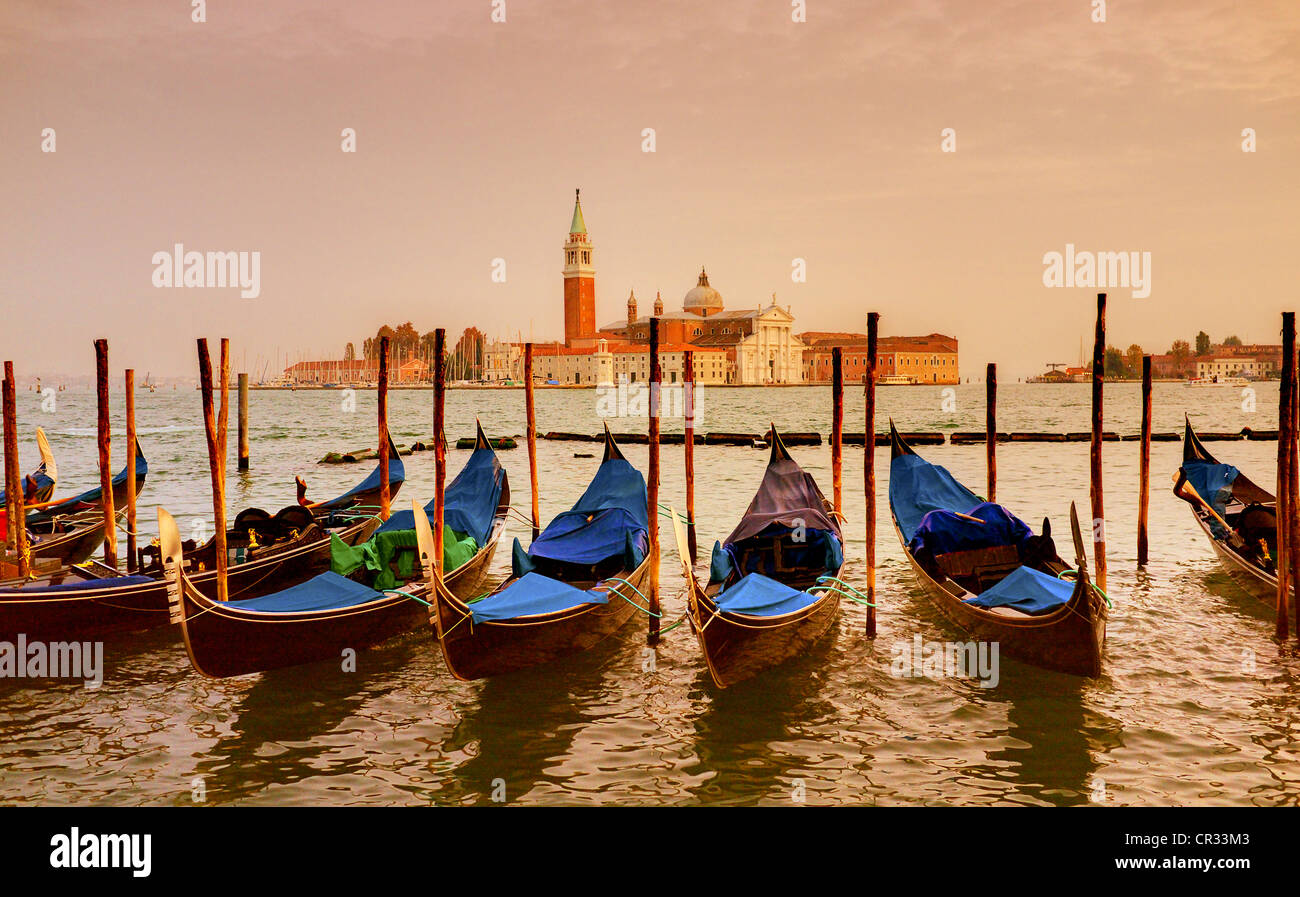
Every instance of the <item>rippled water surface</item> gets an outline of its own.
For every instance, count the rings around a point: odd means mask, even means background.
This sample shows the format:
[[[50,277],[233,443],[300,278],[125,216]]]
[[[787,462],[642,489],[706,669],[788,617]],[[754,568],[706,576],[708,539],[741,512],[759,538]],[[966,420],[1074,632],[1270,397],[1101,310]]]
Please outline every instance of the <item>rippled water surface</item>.
[[[207,803],[464,804],[491,802],[494,790],[513,803],[790,803],[802,790],[808,803],[1119,804],[1296,804],[1300,791],[1296,746],[1299,661],[1294,647],[1274,641],[1271,608],[1239,591],[1220,570],[1186,507],[1167,488],[1182,455],[1180,442],[1156,442],[1152,451],[1151,564],[1135,569],[1137,446],[1119,441],[1104,447],[1112,615],[1103,677],[1094,681],[1050,673],[1003,658],[999,684],[987,689],[970,680],[898,678],[889,673],[894,645],[956,638],[919,593],[887,517],[888,450],[877,450],[880,634],[867,641],[862,609],[847,603],[834,633],[800,661],[723,692],[712,687],[688,627],[667,633],[649,672],[642,620],[587,654],[557,665],[485,682],[461,683],[449,677],[427,631],[361,654],[355,674],[326,663],[235,680],[207,681],[192,671],[174,630],[165,629],[106,643],[106,682],[97,690],[70,683],[0,683],[0,801],[186,805],[200,783]],[[325,451],[373,445],[375,394],[359,392],[351,414],[338,391],[253,392],[251,473],[230,473],[231,508],[292,504],[294,474],[305,474],[316,497],[343,491],[370,467],[316,465]],[[211,515],[198,393],[165,389],[137,397],[141,442],[151,464],[140,526],[153,532],[155,502],[187,522]],[[1087,509],[1087,444],[1002,444],[997,497],[1036,526],[1050,515],[1064,550],[1070,501]],[[770,419],[787,430],[830,432],[829,388],[717,389],[703,396],[701,430],[760,432]],[[46,413],[34,393],[19,395],[25,471],[32,466],[31,426],[45,426],[60,464],[60,495],[95,484],[93,395],[69,391]],[[746,448],[701,447],[696,451],[699,540],[704,547],[728,533],[757,488],[767,453]],[[1204,430],[1276,427],[1276,386],[1258,385],[1255,412],[1241,392],[1156,384],[1156,431],[1178,432],[1186,410]],[[963,384],[948,395],[930,386],[881,390],[879,427],[892,415],[904,430],[975,430],[983,428],[983,386]],[[1089,388],[1010,384],[999,392],[1000,430],[1087,430]],[[447,399],[449,439],[472,435],[476,415],[492,435],[523,433],[523,393],[512,391],[452,391]],[[582,443],[539,442],[543,518],[567,508],[583,490],[598,461]],[[593,391],[547,390],[538,394],[539,429],[594,432],[600,427]],[[848,581],[864,584],[862,448],[848,447],[844,469]],[[396,441],[428,438],[432,393],[400,391],[389,401]],[[1211,449],[1267,485],[1273,479],[1276,442],[1212,443]],[[984,446],[919,448],[977,491],[984,491]],[[1138,387],[1107,386],[1107,428],[1127,435],[1138,429]],[[400,503],[432,497],[433,458],[427,453],[409,457]],[[665,613],[676,620],[685,606],[676,553],[666,547],[662,565]],[[664,448],[663,502],[683,505],[682,448]],[[503,452],[516,507],[528,507],[527,456],[522,448]],[[830,494],[829,447],[792,449]],[[845,430],[862,431],[861,390],[848,390]],[[528,534],[513,521],[493,567],[502,576],[509,567],[508,539]],[[610,421],[614,431],[642,431],[645,419]],[[644,471],[647,449],[632,444],[626,456]],[[450,452],[452,474],[469,453]]]

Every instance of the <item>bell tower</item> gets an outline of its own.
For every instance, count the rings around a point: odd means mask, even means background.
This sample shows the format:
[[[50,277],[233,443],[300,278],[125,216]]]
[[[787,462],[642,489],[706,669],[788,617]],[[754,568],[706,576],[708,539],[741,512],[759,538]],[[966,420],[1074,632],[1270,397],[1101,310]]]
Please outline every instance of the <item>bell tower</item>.
[[[595,311],[593,250],[587,231],[580,203],[580,191],[575,190],[575,205],[568,239],[564,245],[565,263],[563,267],[565,340],[566,346],[589,346],[594,344],[596,330]]]

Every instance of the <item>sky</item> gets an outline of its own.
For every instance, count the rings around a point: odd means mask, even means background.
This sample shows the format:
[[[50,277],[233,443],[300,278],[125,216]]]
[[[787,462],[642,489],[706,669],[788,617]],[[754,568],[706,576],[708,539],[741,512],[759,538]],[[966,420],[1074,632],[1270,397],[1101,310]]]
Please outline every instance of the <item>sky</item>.
[[[864,330],[867,311],[880,311],[883,335],[942,333],[958,336],[964,377],[997,361],[1001,380],[1038,374],[1048,362],[1075,362],[1092,330],[1096,289],[1044,286],[1044,254],[1064,250],[1150,253],[1150,295],[1110,288],[1109,341],[1159,351],[1200,331],[1276,343],[1282,310],[1300,307],[1296,273],[1300,188],[1300,3],[1157,0],[1107,3],[1102,23],[1093,0],[807,0],[804,22],[790,0],[643,3],[504,0],[505,22],[493,22],[494,3],[210,0],[197,23],[190,2],[6,0],[0,7],[0,314],[4,322],[0,354],[25,374],[93,372],[93,339],[108,338],[112,367],[196,377],[195,336],[230,337],[236,367],[258,372],[300,358],[337,357],[387,323],[459,332],[474,325],[492,337],[563,338],[562,251],[578,187],[595,253],[598,322],[623,318],[630,289],[646,309],[658,290],[674,310],[704,264],[728,308],[791,305],[797,330]],[[156,288],[154,255],[179,243],[196,252],[260,252],[260,296],[244,299],[237,288]],[[342,152],[343,128],[355,129],[356,153]],[[1255,152],[1242,152],[1245,128],[1254,129]],[[494,259],[505,259],[505,282],[493,281]],[[792,279],[794,259],[805,260],[806,281]],[[944,152],[944,129],[955,133],[955,152]]]

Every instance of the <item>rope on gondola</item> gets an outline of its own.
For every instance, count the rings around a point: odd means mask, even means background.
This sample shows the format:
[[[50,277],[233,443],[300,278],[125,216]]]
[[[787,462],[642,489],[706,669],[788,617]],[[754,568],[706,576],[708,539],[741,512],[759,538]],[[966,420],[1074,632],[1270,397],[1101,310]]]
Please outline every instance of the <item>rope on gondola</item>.
[[[660,503],[659,506],[659,516],[664,517],[673,518],[674,514],[673,510],[670,506]],[[688,527],[694,527],[695,523],[691,521],[683,514],[677,513],[675,518]]]
[[[817,578],[815,588],[819,586],[825,591],[833,591],[847,598],[858,605],[866,607],[876,607],[876,604],[865,595],[844,581],[833,576],[825,575]],[[825,586],[824,583],[833,583],[833,586]],[[810,589],[805,591],[811,592],[814,590]]]
[[[1089,584],[1093,590],[1097,592],[1105,601],[1108,609],[1113,609],[1113,603],[1108,594],[1093,582],[1089,579]],[[1067,569],[1060,572],[1057,578],[1067,581],[1077,581],[1078,571],[1074,569]]]
[[[647,615],[661,620],[662,614],[650,610],[648,606],[642,607],[616,589],[612,592],[622,598],[630,604]],[[625,585],[630,588],[649,606],[649,600],[634,584],[624,579],[616,577],[612,577],[604,581]]]

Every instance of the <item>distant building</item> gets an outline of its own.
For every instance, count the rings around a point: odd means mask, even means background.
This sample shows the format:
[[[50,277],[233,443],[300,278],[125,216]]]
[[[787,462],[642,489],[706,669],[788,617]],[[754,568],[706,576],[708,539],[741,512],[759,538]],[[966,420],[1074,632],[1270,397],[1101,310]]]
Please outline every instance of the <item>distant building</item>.
[[[1243,377],[1250,379],[1265,379],[1273,372],[1271,362],[1243,356],[1244,357],[1215,357],[1198,359],[1196,363],[1197,378],[1206,378],[1218,376]]]
[[[955,384],[960,382],[957,338],[933,333],[925,336],[879,337],[877,348],[877,381],[889,376],[903,382],[938,384]],[[842,347],[842,371],[845,382],[861,382],[867,373],[867,338],[865,334],[857,333],[812,331],[797,335],[806,346],[803,359],[805,382],[829,383],[832,378],[832,348]]]
[[[595,348],[567,347],[556,343],[534,345],[533,371],[535,380],[550,381],[565,385],[594,386],[626,383],[647,383],[650,377],[648,346],[613,342],[601,338]],[[684,380],[684,352],[692,349],[695,380],[699,385],[716,385],[728,382],[728,365],[725,351],[678,344],[662,344],[659,355],[663,384],[673,384]]]

